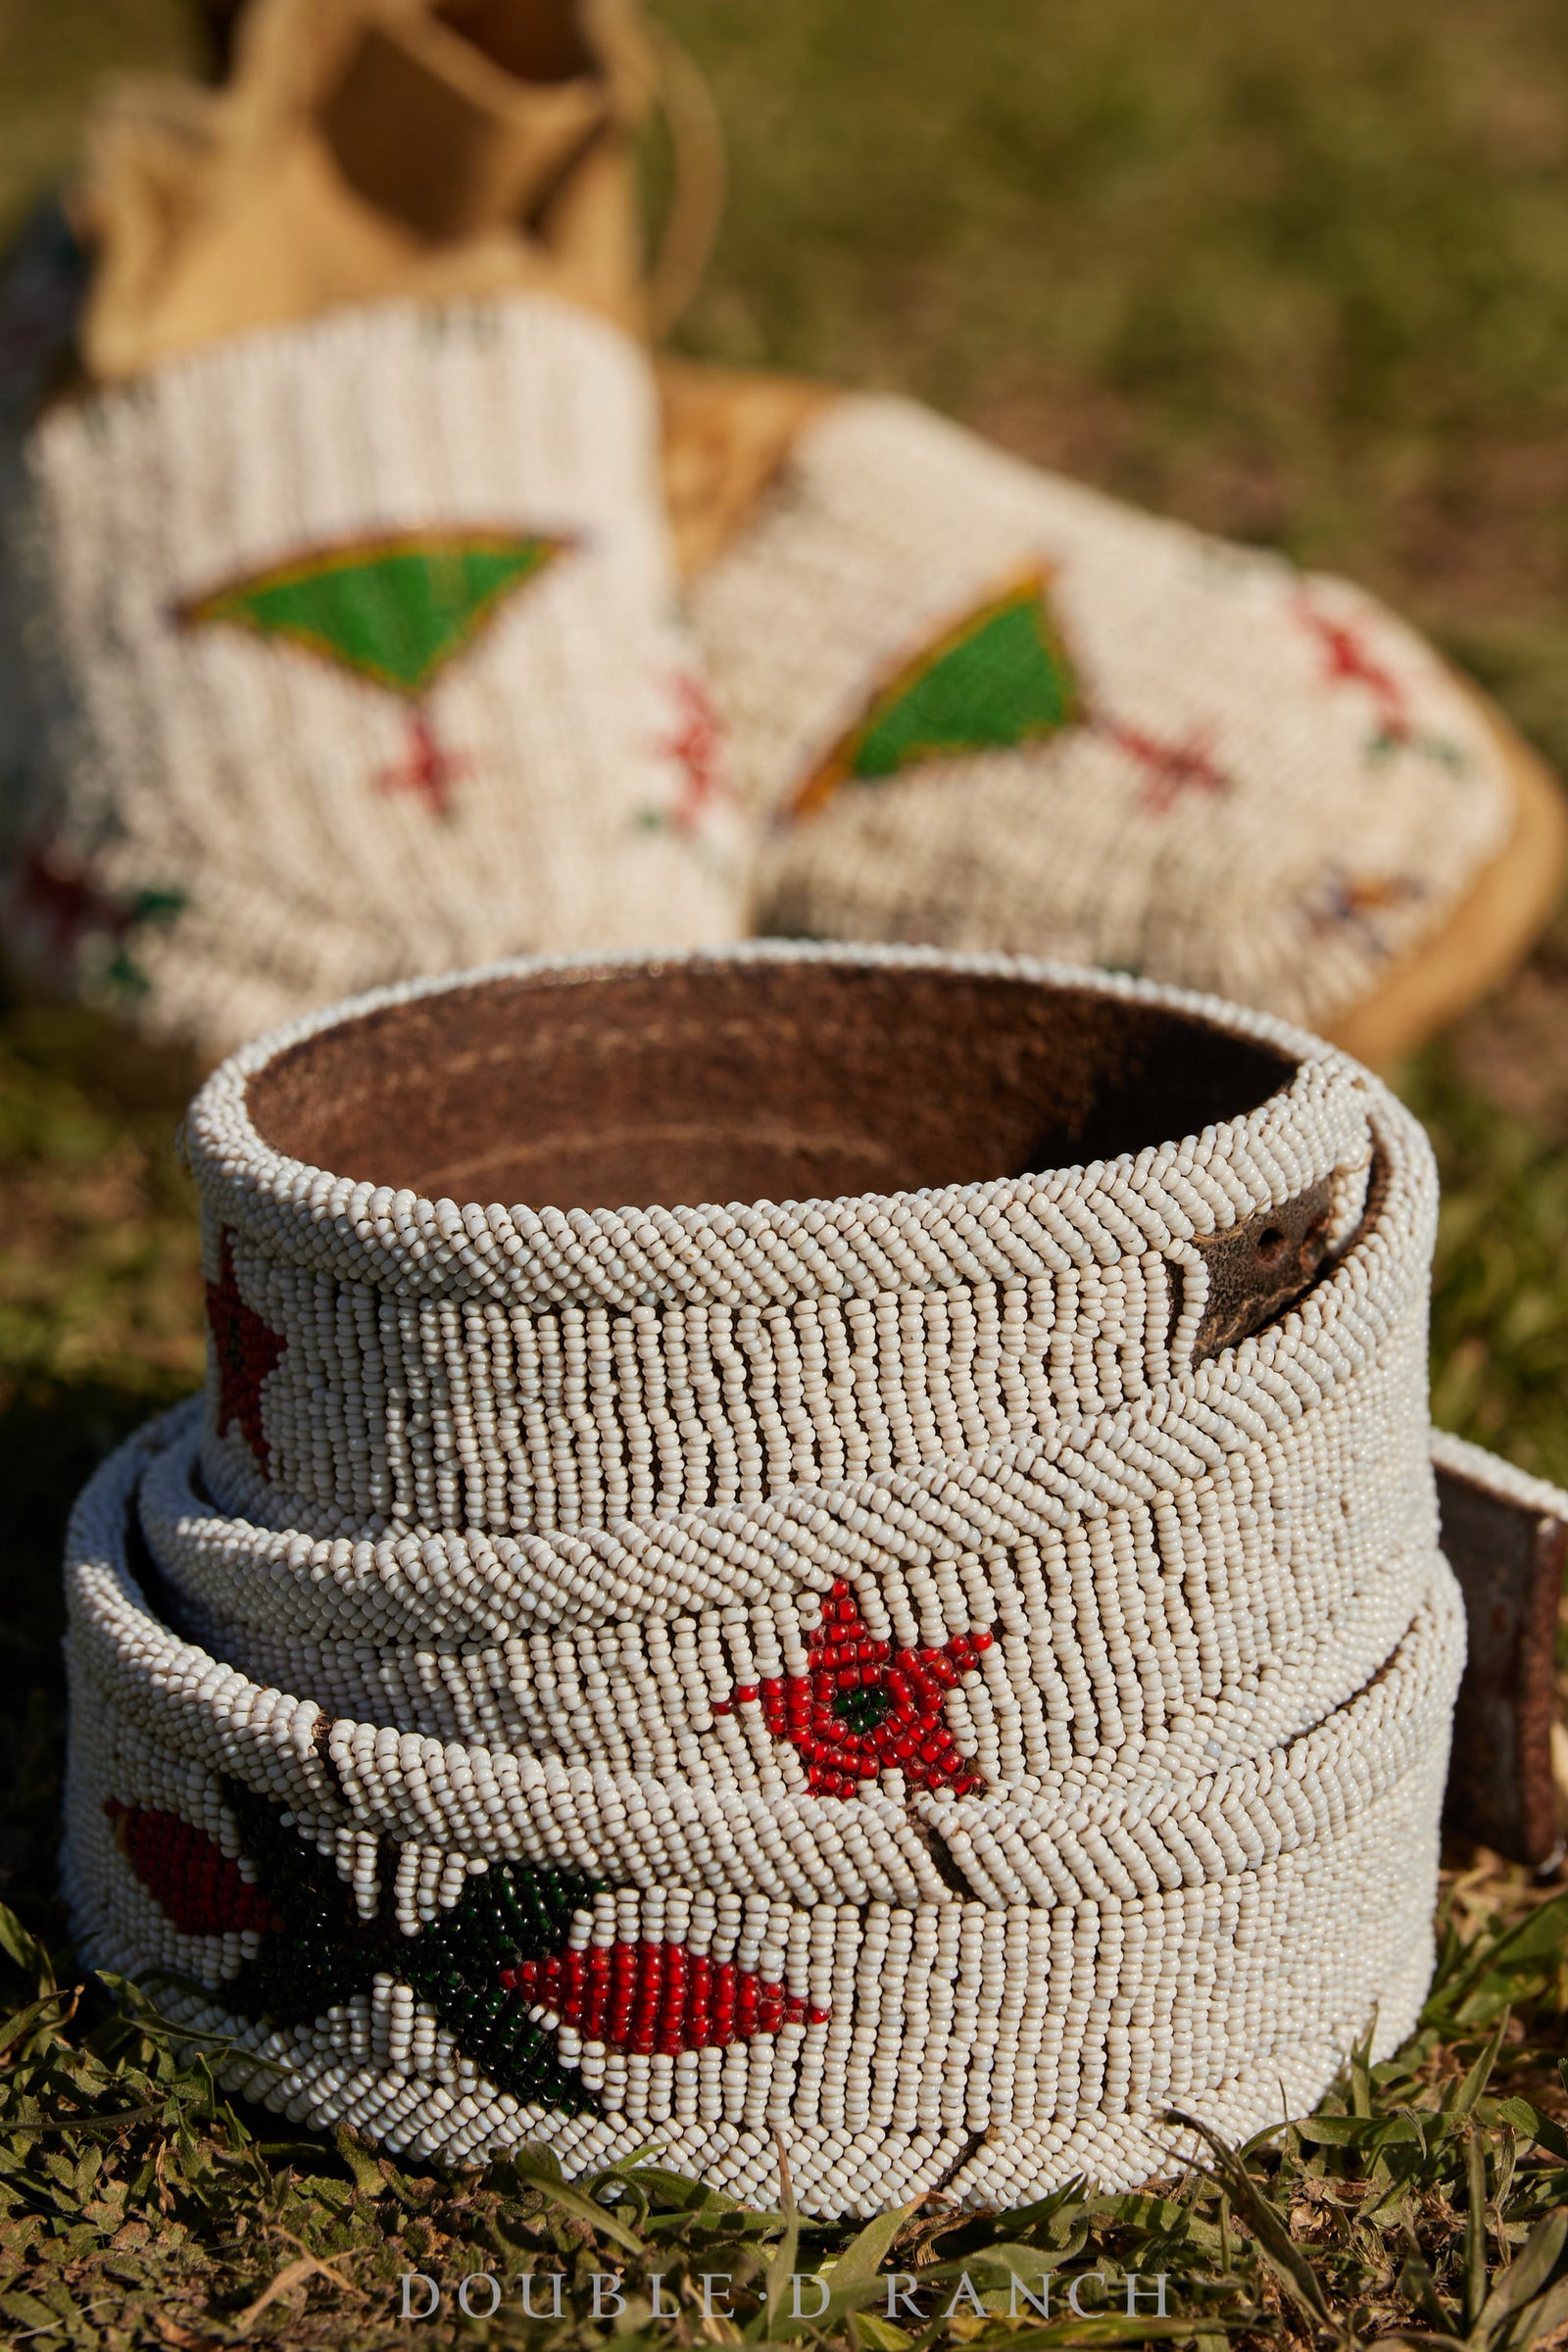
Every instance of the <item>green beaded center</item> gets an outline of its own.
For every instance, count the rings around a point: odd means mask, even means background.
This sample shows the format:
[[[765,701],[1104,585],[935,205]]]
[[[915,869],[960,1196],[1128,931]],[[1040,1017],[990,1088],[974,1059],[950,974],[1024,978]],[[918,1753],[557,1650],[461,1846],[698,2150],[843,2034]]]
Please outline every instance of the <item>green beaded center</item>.
[[[832,1712],[856,1736],[866,1737],[879,1726],[890,1710],[893,1700],[884,1689],[862,1687],[837,1693],[832,1701]]]

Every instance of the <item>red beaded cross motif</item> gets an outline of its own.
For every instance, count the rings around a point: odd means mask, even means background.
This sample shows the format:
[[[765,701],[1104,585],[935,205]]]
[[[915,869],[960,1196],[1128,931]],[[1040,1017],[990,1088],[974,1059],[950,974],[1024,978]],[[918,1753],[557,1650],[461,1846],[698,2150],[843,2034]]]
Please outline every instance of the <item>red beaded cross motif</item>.
[[[678,714],[675,731],[656,747],[680,766],[683,775],[679,799],[670,820],[677,833],[690,834],[700,827],[712,803],[723,795],[725,783],[724,736],[714,709],[701,681],[688,673],[677,673],[671,684]]]
[[[1187,791],[1222,794],[1230,789],[1230,779],[1215,762],[1206,729],[1194,728],[1182,742],[1164,740],[1133,724],[1108,719],[1102,721],[1102,732],[1145,771],[1140,807],[1149,813],[1161,816],[1169,814]]]
[[[74,953],[84,935],[100,933],[116,936],[127,926],[126,910],[113,899],[98,890],[81,869],[33,843],[23,853],[16,895],[19,906],[48,929],[51,948],[58,953]]]
[[[1393,746],[1409,743],[1413,732],[1406,692],[1403,686],[1372,649],[1362,628],[1351,620],[1340,619],[1316,610],[1304,595],[1297,599],[1296,610],[1302,624],[1316,639],[1323,656],[1325,679],[1332,684],[1344,683],[1364,688],[1373,702],[1382,740]]]
[[[544,2005],[590,2040],[647,2056],[724,2046],[759,2034],[775,2034],[786,2021],[822,2022],[828,2012],[808,2009],[782,1985],[672,1942],[615,1942],[524,1962],[500,1972],[499,1984]]]
[[[236,1421],[264,1475],[270,1461],[270,1444],[264,1429],[260,1394],[262,1383],[276,1366],[287,1344],[241,1296],[233,1263],[231,1233],[223,1231],[220,1244],[220,1281],[206,1283],[207,1307],[219,1379],[218,1435],[222,1436]]]
[[[791,1742],[807,1761],[808,1786],[830,1795],[855,1795],[860,1783],[897,1768],[916,1787],[932,1789],[946,1786],[961,1795],[983,1783],[952,1739],[943,1710],[946,1694],[993,1643],[987,1629],[955,1637],[942,1646],[900,1650],[872,1638],[847,1582],[839,1581],[823,1604],[821,1623],[808,1640],[808,1665],[804,1673],[736,1687],[714,1712],[727,1715],[737,1705],[760,1700],[768,1732]]]

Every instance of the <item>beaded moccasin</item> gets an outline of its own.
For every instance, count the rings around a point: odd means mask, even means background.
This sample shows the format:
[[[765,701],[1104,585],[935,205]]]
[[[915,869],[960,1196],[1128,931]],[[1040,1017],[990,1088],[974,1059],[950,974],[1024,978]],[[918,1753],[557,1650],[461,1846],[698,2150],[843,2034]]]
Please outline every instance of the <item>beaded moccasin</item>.
[[[688,642],[671,618],[672,578],[658,495],[656,411],[648,363],[622,330],[552,296],[440,310],[386,304],[223,343],[47,416],[27,444],[28,493],[12,514],[14,562],[29,612],[36,757],[4,925],[11,960],[35,987],[81,994],[154,1038],[211,1053],[348,989],[516,949],[713,941],[739,928],[740,899],[716,742]]]
[[[757,923],[765,932],[1053,955],[1208,990],[1313,1025],[1374,1061],[1403,1051],[1500,976],[1550,913],[1561,881],[1568,828],[1560,796],[1534,754],[1416,635],[1362,591],[1135,510],[1007,456],[907,400],[842,397],[705,369],[667,370],[667,450],[699,644],[733,742],[737,778],[760,828]]]
[[[96,242],[78,341],[91,382],[45,401],[7,472],[4,528],[20,672],[9,701],[0,933],[14,979],[28,992],[79,998],[203,1058],[353,989],[519,951],[713,944],[743,929],[742,868],[717,727],[680,622],[659,473],[659,411],[624,204],[612,201],[641,69],[617,0],[594,8],[594,28],[534,40],[500,8],[466,17],[354,0],[272,0],[247,13],[241,70],[222,95],[178,84],[99,110],[82,195]]]
[[[969,2201],[1016,2200],[1077,2171],[1128,2184],[1169,2162],[1173,2105],[1239,2136],[1318,2095],[1359,2034],[1388,2050],[1412,2025],[1431,1969],[1436,1845],[1465,1614],[1440,1540],[1424,1394],[1433,1169],[1420,1130],[1364,1070],[1267,1019],[1132,982],[912,951],[761,951],[659,964],[525,965],[385,993],[243,1051],[196,1098],[186,1143],[202,1195],[213,1350],[208,1394],[123,1448],[84,1495],[70,1541],[74,1726],[67,1884],[87,1950],[101,1966],[184,1980],[172,2013],[233,2039],[232,2079],[301,2120],[346,2119],[390,2146],[470,2160],[543,2138],[574,2172],[648,2143],[740,2196],[773,2196],[779,2138],[807,2211],[870,2211],[941,2184]],[[1486,1457],[1446,1465],[1485,1518]],[[1539,1537],[1563,1498],[1515,1493]]]
[[[743,926],[718,725],[688,648],[663,620],[668,567],[647,538],[646,385],[627,336],[671,316],[700,260],[719,182],[705,104],[695,205],[643,284],[631,138],[657,77],[631,0],[500,0],[435,9],[389,0],[250,0],[227,90],[171,83],[100,109],[82,193],[96,247],[77,343],[92,377],[137,398],[92,401],[37,436],[19,581],[43,709],[31,731],[0,703],[0,765],[31,786],[5,814],[0,938],[22,985],[85,996],[149,1033],[208,1051],[348,988],[518,949],[719,941]],[[1547,917],[1561,882],[1568,826],[1554,782],[1507,724],[1388,612],[1354,589],[1144,514],[1006,457],[915,405],[677,362],[662,368],[665,499],[748,808],[755,927],[773,932],[1050,954],[1207,989],[1314,1024],[1373,1062],[1398,1054],[1502,976]],[[38,268],[0,300],[0,364],[36,340]],[[591,462],[541,419],[572,367]],[[600,337],[539,322],[550,291],[595,314]],[[80,289],[82,257],[60,247],[60,288]]]

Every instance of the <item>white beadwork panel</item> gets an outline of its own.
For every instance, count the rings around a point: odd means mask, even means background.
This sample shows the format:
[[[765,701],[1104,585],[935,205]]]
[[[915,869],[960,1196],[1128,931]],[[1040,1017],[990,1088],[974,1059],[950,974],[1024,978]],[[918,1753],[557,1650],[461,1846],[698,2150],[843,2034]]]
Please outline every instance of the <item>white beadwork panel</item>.
[[[444,309],[391,302],[232,340],[49,414],[27,446],[27,491],[8,529],[46,751],[7,912],[8,944],[45,979],[206,1055],[352,990],[502,953],[720,941],[741,929],[739,851],[720,743],[675,602],[657,473],[657,404],[646,357],[615,328],[544,295]]]
[[[1282,1049],[1287,1074],[1255,1111],[1110,1161],[966,1186],[814,1202],[569,1213],[419,1200],[284,1159],[249,1122],[246,1078],[334,1014],[237,1055],[203,1091],[188,1135],[205,1207],[216,1346],[210,1390],[125,1446],[83,1495],[69,1542],[73,1723],[67,1877],[74,1916],[98,1964],[195,1980],[177,2014],[235,2040],[235,2079],[299,2121],[349,2121],[391,2146],[465,2162],[543,2137],[570,2173],[650,2141],[739,2196],[773,2195],[776,2131],[808,2212],[870,2211],[940,2185],[973,2202],[1032,2195],[1078,2170],[1129,2185],[1170,2159],[1169,2104],[1242,2136],[1317,2096],[1375,2014],[1380,2050],[1410,2027],[1429,1973],[1438,1825],[1464,1618],[1438,1541],[1424,1369],[1434,1174],[1420,1130],[1366,1072],[1275,1023],[1130,983],[1029,969],[1025,977],[1176,1009]],[[1216,1244],[1308,1193],[1328,1202],[1326,1258],[1305,1292],[1234,1346],[1200,1346]],[[921,955],[805,951],[800,960],[925,969]]]
[[[693,591],[696,633],[731,733],[741,786],[758,819],[760,926],[785,935],[1001,949],[1138,971],[1319,1023],[1367,995],[1443,918],[1508,835],[1514,802],[1504,758],[1473,699],[1421,639],[1361,590],[1136,511],[1010,457],[906,400],[845,397],[801,437],[779,481]]]

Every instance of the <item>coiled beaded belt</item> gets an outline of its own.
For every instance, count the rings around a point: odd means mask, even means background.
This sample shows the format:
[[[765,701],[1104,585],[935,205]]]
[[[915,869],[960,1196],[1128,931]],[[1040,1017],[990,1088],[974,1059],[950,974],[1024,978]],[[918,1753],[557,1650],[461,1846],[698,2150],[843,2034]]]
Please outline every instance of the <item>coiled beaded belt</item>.
[[[474,2160],[542,2137],[576,2171],[649,2143],[741,2196],[776,2194],[777,2134],[807,2211],[871,2211],[940,2184],[976,2203],[1024,2197],[1076,2171],[1130,2184],[1170,2161],[1172,2105],[1241,2134],[1318,2095],[1360,2032],[1389,2048],[1410,2028],[1430,1974],[1436,1843],[1464,1615],[1439,1544],[1425,1407],[1425,1303],[1435,1187],[1420,1130],[1355,1064],[1265,1019],[1126,981],[916,952],[757,950],[661,964],[521,965],[368,998],[235,1055],[196,1098],[186,1143],[202,1194],[213,1342],[208,1395],[122,1448],[84,1495],[71,1538],[74,1712],[67,1881],[97,1963],[198,1980],[174,2013],[234,2037],[237,2080],[298,2119],[347,2119],[392,2147]]]

